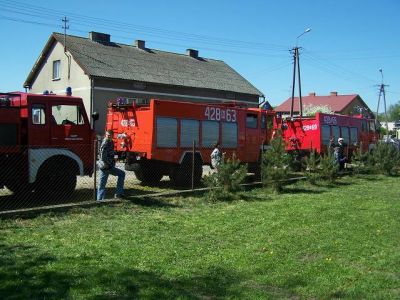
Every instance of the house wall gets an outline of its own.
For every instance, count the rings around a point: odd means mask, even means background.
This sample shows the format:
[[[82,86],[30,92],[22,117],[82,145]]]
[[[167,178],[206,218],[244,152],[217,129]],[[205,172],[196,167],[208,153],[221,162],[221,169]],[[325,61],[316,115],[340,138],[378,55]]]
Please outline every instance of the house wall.
[[[32,82],[30,90],[31,93],[42,93],[46,90],[51,91],[56,94],[65,94],[66,87],[71,87],[73,96],[80,97],[83,99],[88,115],[90,115],[90,80],[73,58],[71,58],[70,69],[70,75],[68,79],[68,59],[64,52],[64,47],[58,42],[53,44],[52,48],[48,51],[48,55],[41,66],[39,66],[39,70],[36,77]],[[60,59],[60,78],[53,81],[53,61],[55,61]]]

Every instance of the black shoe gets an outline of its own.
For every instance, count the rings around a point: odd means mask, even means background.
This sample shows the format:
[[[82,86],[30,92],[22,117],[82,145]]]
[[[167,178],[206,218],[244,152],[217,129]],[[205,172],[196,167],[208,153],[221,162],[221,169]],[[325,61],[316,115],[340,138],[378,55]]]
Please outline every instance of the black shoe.
[[[114,197],[114,199],[124,199],[127,197],[123,194],[119,194],[121,195],[115,194]]]

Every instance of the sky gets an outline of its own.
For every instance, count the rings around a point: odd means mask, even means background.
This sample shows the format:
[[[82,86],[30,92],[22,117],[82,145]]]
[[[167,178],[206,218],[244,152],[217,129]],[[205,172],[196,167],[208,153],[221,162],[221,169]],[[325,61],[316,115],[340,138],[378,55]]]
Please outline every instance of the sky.
[[[400,0],[310,0],[296,1],[268,0],[205,0],[201,1],[161,0],[144,1],[128,0],[67,1],[23,0],[16,1],[0,0],[0,35],[2,39],[0,51],[0,92],[23,90],[24,82],[52,32],[64,32],[62,18],[68,19],[67,34],[87,37],[90,30],[110,34],[113,42],[132,45],[136,39],[144,40],[149,48],[185,54],[187,48],[197,49],[202,57],[223,60],[263,93],[272,106],[278,105],[292,95],[293,57],[290,50],[296,45],[300,47],[301,87],[303,96],[311,92],[324,96],[335,90],[339,94],[359,94],[373,111],[377,111],[379,85],[384,81],[387,107],[400,101]],[[383,111],[383,96],[379,111]],[[295,95],[299,95],[297,82]],[[308,27],[312,30],[302,35]]]

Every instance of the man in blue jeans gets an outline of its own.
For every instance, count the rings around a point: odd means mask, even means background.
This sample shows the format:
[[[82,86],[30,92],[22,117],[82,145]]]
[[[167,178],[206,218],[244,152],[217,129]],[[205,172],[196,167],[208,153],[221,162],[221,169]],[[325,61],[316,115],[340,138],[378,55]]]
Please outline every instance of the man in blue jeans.
[[[120,199],[125,197],[124,192],[124,186],[125,172],[122,170],[115,167],[114,150],[114,143],[112,139],[113,135],[113,130],[107,130],[106,132],[100,148],[99,158],[102,163],[102,165],[100,169],[99,184],[97,196],[97,200],[100,201],[105,198],[105,188],[107,183],[108,177],[110,174],[118,177],[116,192],[114,198]]]

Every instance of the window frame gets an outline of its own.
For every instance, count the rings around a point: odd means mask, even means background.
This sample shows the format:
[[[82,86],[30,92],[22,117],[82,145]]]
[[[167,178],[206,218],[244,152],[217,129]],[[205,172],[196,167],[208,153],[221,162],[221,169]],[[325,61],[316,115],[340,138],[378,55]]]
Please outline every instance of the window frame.
[[[34,125],[46,125],[46,106],[43,104],[33,104],[31,108],[31,124]],[[39,117],[38,115],[39,119],[36,123],[35,120],[35,115],[34,110],[39,110],[40,112]]]
[[[258,114],[256,113],[247,113],[246,116],[246,128],[251,129],[257,129],[258,127]],[[248,120],[249,116],[250,117],[252,118],[252,122],[250,123]],[[255,123],[254,121],[255,119]]]
[[[60,80],[61,78],[61,60],[55,60],[53,61],[52,72],[52,79],[53,81]]]

